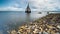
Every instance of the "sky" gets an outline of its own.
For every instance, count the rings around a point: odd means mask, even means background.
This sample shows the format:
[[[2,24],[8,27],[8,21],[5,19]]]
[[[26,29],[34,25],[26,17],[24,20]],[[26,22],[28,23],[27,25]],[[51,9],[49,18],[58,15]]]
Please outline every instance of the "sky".
[[[0,11],[25,11],[26,8],[29,2],[29,5],[32,11],[60,11],[60,0],[0,0]]]

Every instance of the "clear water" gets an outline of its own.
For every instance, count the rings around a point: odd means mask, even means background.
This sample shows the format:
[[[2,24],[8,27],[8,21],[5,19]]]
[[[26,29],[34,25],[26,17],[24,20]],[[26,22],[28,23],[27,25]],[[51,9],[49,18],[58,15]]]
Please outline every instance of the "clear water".
[[[48,14],[45,13],[45,12],[41,14],[37,13],[39,12],[35,12],[31,11],[33,12],[29,14],[27,14],[23,11],[14,11],[16,12],[12,11],[5,11],[1,12],[0,10],[0,34],[8,34],[7,31],[13,29],[18,28],[16,27],[23,25],[21,24],[26,24],[37,19],[42,17]]]

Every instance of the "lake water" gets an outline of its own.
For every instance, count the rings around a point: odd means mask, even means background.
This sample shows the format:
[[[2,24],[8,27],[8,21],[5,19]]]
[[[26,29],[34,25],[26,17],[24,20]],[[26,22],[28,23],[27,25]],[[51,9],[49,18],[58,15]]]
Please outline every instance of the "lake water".
[[[36,11],[33,12],[32,10],[32,13],[28,14],[23,11],[2,11],[4,12],[0,11],[0,34],[8,34],[7,31],[8,30],[14,29],[17,28],[17,27],[23,25],[21,24],[26,24],[37,19],[42,17],[48,14],[45,13],[45,12],[41,14],[40,14]]]

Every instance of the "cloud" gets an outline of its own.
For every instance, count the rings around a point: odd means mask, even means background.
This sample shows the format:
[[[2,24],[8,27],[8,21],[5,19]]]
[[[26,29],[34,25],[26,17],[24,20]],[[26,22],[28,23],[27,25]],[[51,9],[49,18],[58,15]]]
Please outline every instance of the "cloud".
[[[25,4],[26,4],[25,0],[12,0],[12,1],[11,5],[10,3],[8,7],[8,3],[7,6],[6,6],[1,7],[0,5],[0,11],[24,11],[25,9]]]
[[[60,3],[59,5],[60,1],[60,0],[13,0],[13,1],[9,6],[0,8],[0,12],[1,10],[4,11],[4,10],[11,11],[24,11],[25,10],[28,3],[30,4],[30,7],[32,11],[60,11]]]
[[[22,8],[10,7],[3,7],[5,8],[0,8],[0,11],[24,11],[24,9]]]
[[[33,9],[37,9],[37,11],[60,11],[60,10],[57,9],[60,9],[60,3],[59,5],[60,1],[58,0],[29,0],[29,2],[31,6]]]

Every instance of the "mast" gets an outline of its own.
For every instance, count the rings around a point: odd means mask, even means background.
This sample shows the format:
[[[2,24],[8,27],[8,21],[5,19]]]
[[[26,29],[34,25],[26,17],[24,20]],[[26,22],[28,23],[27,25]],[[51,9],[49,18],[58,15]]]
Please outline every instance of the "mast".
[[[31,13],[31,10],[28,3],[26,10],[25,9],[25,13]]]

